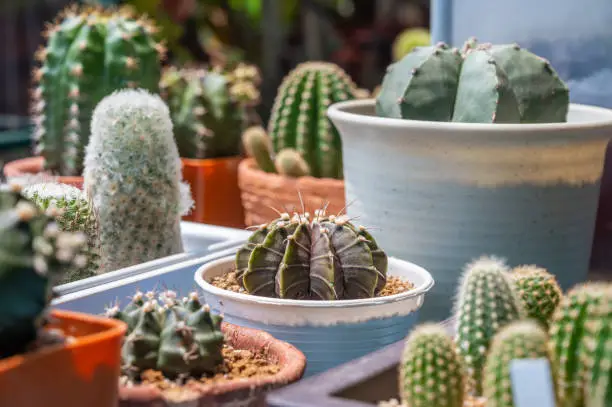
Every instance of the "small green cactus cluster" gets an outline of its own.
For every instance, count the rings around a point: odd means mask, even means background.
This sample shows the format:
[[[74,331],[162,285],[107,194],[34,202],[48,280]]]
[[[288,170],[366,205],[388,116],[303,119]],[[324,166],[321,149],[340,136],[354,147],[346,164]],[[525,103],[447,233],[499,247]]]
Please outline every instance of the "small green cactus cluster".
[[[22,190],[23,195],[37,204],[40,209],[55,219],[60,230],[68,232],[82,232],[87,238],[87,244],[84,248],[83,253],[87,259],[87,264],[84,268],[80,268],[68,273],[62,283],[66,283],[94,276],[104,271],[100,264],[99,229],[98,221],[90,201],[80,189],[66,184],[48,182],[34,184],[25,186]]]
[[[268,224],[259,226],[236,255],[236,273],[238,281],[248,293],[261,296],[291,299],[330,300],[368,298],[376,296],[385,286],[387,270],[387,256],[364,227],[353,225],[346,216],[326,215],[324,210],[316,210],[312,219],[308,213],[290,215],[285,213]]]
[[[257,137],[243,136],[246,151],[255,158],[260,168],[267,172],[276,172],[288,176],[301,176],[308,175],[319,178],[330,178],[343,179],[341,140],[337,131],[326,115],[327,108],[334,103],[359,98],[361,93],[349,76],[337,65],[325,62],[307,62],[297,66],[283,81],[276,96],[268,128],[268,136],[260,131]],[[280,154],[285,149],[292,150],[287,154]]]
[[[167,101],[174,127],[174,133],[180,156],[186,158],[218,158],[236,156],[240,154],[241,136],[248,123],[248,110],[259,103],[260,95],[257,87],[260,82],[260,74],[255,66],[241,64],[230,72],[222,72],[218,69],[213,70],[170,67],[164,71],[160,85],[163,97]]]
[[[542,324],[544,328],[548,329],[553,313],[560,302],[563,295],[561,290],[554,276],[543,268],[533,265],[522,265],[524,266],[515,267],[510,274],[515,286],[517,293],[521,300],[528,317],[536,320]]]
[[[90,137],[90,122],[93,110],[101,99],[115,90],[126,87],[138,87],[157,92],[161,73],[160,61],[164,58],[165,48],[153,38],[157,27],[143,17],[134,18],[127,9],[80,8],[70,7],[59,15],[56,22],[50,25],[47,31],[48,42],[36,55],[42,66],[34,70],[34,80],[36,87],[33,93],[32,111],[36,125],[34,137],[37,144],[36,152],[44,158],[45,169],[54,174],[65,175],[81,175],[83,168],[84,151]]]
[[[169,111],[160,97],[141,89],[133,90],[129,89],[116,92],[104,98],[96,107],[92,120],[92,136],[86,151],[84,178],[84,189],[90,197],[98,214],[102,263],[108,270],[114,270],[166,256],[183,252],[183,245],[180,230],[180,218],[192,205],[189,195],[189,187],[182,182],[181,164],[173,134]]]
[[[3,188],[0,194],[0,305],[2,311],[0,315],[0,359],[22,353],[27,350],[38,337],[45,322],[45,315],[52,297],[52,287],[64,278],[67,272],[84,267],[87,261],[80,252],[87,243],[84,234],[61,231],[55,221],[17,191]]]
[[[474,39],[469,39],[462,51],[442,43],[426,47],[418,47],[399,61],[389,66],[383,81],[381,91],[377,98],[376,109],[377,115],[384,117],[419,120],[482,123],[539,123],[566,122],[569,105],[569,90],[548,61],[515,44],[511,45],[480,44]]]
[[[153,291],[146,294],[137,291],[129,304],[122,311],[117,304],[106,311],[107,316],[121,320],[128,325],[128,331],[122,348],[123,370],[126,375],[137,379],[142,372],[149,369],[154,369],[163,373],[165,377],[173,379],[187,375],[198,378],[204,375],[214,373],[217,366],[223,362],[222,350],[225,338],[221,330],[222,316],[211,314],[209,306],[201,303],[197,292],[191,292],[187,298],[178,299],[175,292],[168,290],[157,296]]]

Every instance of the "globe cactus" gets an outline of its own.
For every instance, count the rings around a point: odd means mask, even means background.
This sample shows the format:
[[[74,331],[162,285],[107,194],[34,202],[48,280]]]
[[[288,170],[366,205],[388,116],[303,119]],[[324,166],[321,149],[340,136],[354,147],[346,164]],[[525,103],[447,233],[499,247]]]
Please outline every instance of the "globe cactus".
[[[93,110],[101,99],[115,90],[127,87],[138,87],[157,92],[161,73],[160,61],[164,58],[165,48],[153,38],[157,27],[143,17],[134,18],[126,8],[109,10],[87,7],[82,8],[70,7],[60,14],[57,19],[47,30],[47,43],[36,55],[41,64],[34,71],[34,80],[36,87],[33,93],[32,109],[36,128],[34,133],[36,152],[44,157],[44,168],[53,174],[68,175],[82,175],[84,152],[90,138],[90,122]]]
[[[192,202],[188,196],[189,187],[181,182],[181,164],[174,138],[168,109],[159,96],[151,94],[144,90],[122,90],[114,93],[103,99],[95,109],[92,121],[92,137],[86,151],[84,178],[84,187],[98,212],[102,262],[107,270],[113,270],[183,252],[180,224],[181,215],[192,206]]]
[[[537,320],[547,329],[554,311],[560,302],[562,297],[562,292],[554,276],[544,269],[533,265],[523,265],[513,269],[510,275],[515,285],[515,288],[521,300],[528,317]]]
[[[364,227],[356,227],[344,216],[326,215],[323,210],[316,210],[312,221],[308,213],[296,214],[291,218],[286,212],[279,218],[259,227],[236,254],[236,273],[238,280],[249,294],[279,298],[296,299],[329,300],[367,298],[377,295],[386,284],[387,256]]]

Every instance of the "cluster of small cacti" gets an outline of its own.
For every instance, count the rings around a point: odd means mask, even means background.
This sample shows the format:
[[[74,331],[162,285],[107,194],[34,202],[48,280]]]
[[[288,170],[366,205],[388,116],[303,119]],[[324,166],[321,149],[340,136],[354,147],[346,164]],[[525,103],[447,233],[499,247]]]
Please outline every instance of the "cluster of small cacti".
[[[527,316],[538,321],[547,329],[551,320],[553,313],[560,302],[563,295],[561,290],[554,276],[543,268],[532,265],[522,265],[524,266],[515,267],[510,274],[515,286],[518,295],[521,299]]]
[[[325,62],[307,62],[297,66],[283,81],[278,90],[272,111],[267,134],[261,129],[257,129],[258,136],[244,135],[243,140],[246,151],[255,158],[261,170],[268,172],[277,172],[281,174],[294,177],[308,175],[319,178],[330,178],[343,179],[341,140],[337,131],[326,115],[327,108],[334,103],[359,98],[361,93],[349,76],[337,65]]]
[[[87,243],[84,234],[61,231],[55,221],[17,191],[1,190],[0,195],[0,304],[2,310],[0,317],[0,359],[22,353],[28,349],[37,338],[45,322],[45,315],[52,297],[52,287],[58,282],[62,280],[67,272],[86,266],[86,260],[80,252]]]
[[[127,87],[140,87],[157,93],[161,72],[160,62],[165,53],[164,47],[154,39],[155,26],[143,17],[132,16],[127,9],[109,10],[88,7],[81,9],[70,7],[60,14],[56,22],[50,25],[47,31],[47,44],[36,54],[41,66],[34,71],[35,89],[33,93],[32,109],[36,127],[34,137],[37,144],[36,152],[44,157],[45,169],[54,174],[67,175],[81,175],[83,168],[84,151],[90,137],[90,123],[93,110],[101,99],[115,90]]]
[[[180,230],[180,218],[192,205],[189,195],[189,187],[182,182],[181,163],[173,136],[169,110],[160,97],[139,89],[118,91],[106,97],[97,106],[92,117],[92,135],[86,151],[84,178],[84,188],[96,209],[99,221],[101,261],[107,269],[114,270],[182,252],[183,246]]]
[[[537,123],[566,122],[569,105],[569,89],[548,61],[515,44],[511,45],[478,44],[475,39],[469,39],[461,51],[442,43],[432,46],[416,48],[399,61],[389,66],[376,102],[376,114],[383,117],[421,120],[484,123]]]
[[[129,304],[122,311],[117,304],[106,311],[107,316],[121,320],[127,324],[128,330],[122,349],[123,370],[126,375],[137,379],[142,372],[149,369],[154,369],[163,373],[165,377],[173,379],[182,376],[198,377],[213,373],[219,364],[223,362],[222,348],[224,343],[224,336],[221,330],[222,316],[211,314],[209,306],[202,304],[197,293],[192,291],[187,298],[178,299],[175,292],[168,290],[158,296],[152,292],[146,293],[136,292]]]
[[[174,133],[180,156],[186,158],[216,158],[236,156],[240,154],[241,136],[247,125],[249,109],[255,106],[259,101],[260,96],[258,88],[260,77],[257,67],[241,64],[232,71],[223,73],[218,69],[213,70],[170,67],[164,71],[160,85],[163,97],[167,101],[174,127]]]
[[[326,215],[325,210],[316,210],[312,219],[308,213],[290,215],[285,213],[268,224],[259,226],[236,255],[236,274],[238,281],[248,293],[261,296],[292,299],[329,300],[368,298],[376,296],[385,286],[387,271],[387,256],[364,227],[354,225],[344,216]]]

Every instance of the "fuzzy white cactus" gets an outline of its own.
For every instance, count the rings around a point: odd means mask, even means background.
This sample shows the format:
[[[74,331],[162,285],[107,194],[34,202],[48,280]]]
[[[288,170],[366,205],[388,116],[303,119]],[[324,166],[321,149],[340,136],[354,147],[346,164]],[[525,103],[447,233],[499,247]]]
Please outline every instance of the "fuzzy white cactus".
[[[86,150],[84,178],[84,188],[97,210],[100,226],[100,238],[102,261],[107,269],[113,270],[182,252],[183,248],[180,231],[180,219],[193,205],[187,184],[182,183],[181,164],[173,134],[173,128],[168,109],[160,97],[141,89],[117,91],[103,99],[94,110],[92,121],[91,138]]]

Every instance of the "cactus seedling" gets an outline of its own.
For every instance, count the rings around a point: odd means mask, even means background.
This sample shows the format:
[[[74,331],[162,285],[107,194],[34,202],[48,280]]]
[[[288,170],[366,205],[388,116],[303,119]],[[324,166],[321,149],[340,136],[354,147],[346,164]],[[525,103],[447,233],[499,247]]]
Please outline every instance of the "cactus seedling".
[[[304,161],[299,152],[291,148],[287,148],[280,151],[274,160],[274,164],[277,171],[280,174],[291,177],[302,177],[310,174],[310,169],[305,161]]]
[[[532,265],[525,265],[514,268],[510,274],[528,317],[537,320],[547,329],[554,311],[560,302],[562,297],[562,292],[554,276],[542,268]]]
[[[80,9],[72,7],[65,10],[47,30],[47,43],[36,55],[42,66],[34,71],[35,89],[33,93],[32,109],[36,127],[34,137],[37,144],[36,152],[44,157],[45,169],[54,174],[67,175],[81,175],[83,168],[84,151],[90,137],[90,122],[93,110],[101,99],[115,90],[126,87],[138,87],[157,92],[160,78],[160,60],[164,58],[165,48],[152,37],[157,28],[143,17],[134,18],[126,7],[117,11],[87,7]]]
[[[100,223],[100,239],[102,262],[108,270],[113,270],[182,252],[183,248],[180,230],[180,217],[193,204],[187,196],[188,187],[181,182],[181,164],[172,132],[172,124],[167,107],[159,97],[144,90],[125,90],[116,92],[104,98],[96,108],[92,121],[92,138],[87,148],[84,177],[84,188],[90,196],[97,211]]]
[[[242,136],[242,139],[247,155],[254,158],[259,168],[264,171],[270,173],[275,173],[275,164],[271,157],[272,155],[272,144],[270,139],[265,130],[260,126],[253,126],[246,129]]]
[[[509,275],[509,269],[503,260],[492,256],[484,256],[467,265],[463,274],[455,307],[458,321],[458,328],[456,337],[459,353],[464,357],[473,390],[479,396],[482,390],[482,370],[492,338],[502,327],[511,322],[518,320],[524,316],[524,312]]]
[[[465,388],[465,369],[461,358],[456,351],[455,344],[442,327],[436,324],[423,324],[415,329],[407,338],[400,366],[400,375],[399,379],[401,397],[404,404],[411,407],[463,407]]]
[[[268,224],[260,226],[236,254],[236,273],[238,280],[249,294],[279,298],[325,300],[369,298],[377,295],[386,284],[387,256],[364,227],[355,226],[345,217],[327,216],[323,210],[316,210],[312,221],[308,213],[296,214],[292,217],[285,213]]]

